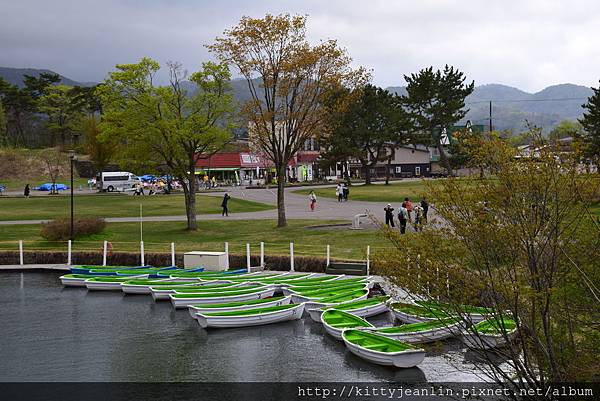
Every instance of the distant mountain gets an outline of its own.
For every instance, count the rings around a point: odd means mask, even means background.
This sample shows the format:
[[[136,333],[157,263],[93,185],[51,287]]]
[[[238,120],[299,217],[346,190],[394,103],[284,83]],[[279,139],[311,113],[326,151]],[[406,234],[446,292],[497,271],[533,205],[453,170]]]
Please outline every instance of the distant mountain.
[[[513,87],[497,84],[489,84],[476,87],[471,95],[467,97],[466,101],[469,112],[461,124],[469,120],[475,124],[489,124],[489,102],[492,101],[492,116],[493,128],[499,130],[509,130],[515,132],[521,132],[527,129],[527,123],[543,128],[547,133],[562,120],[574,120],[580,118],[583,113],[582,105],[586,103],[587,98],[593,94],[592,90],[588,87],[570,84],[563,84],[550,86],[536,93],[529,93]],[[406,93],[406,87],[387,87],[389,91],[402,95]]]
[[[562,120],[574,120],[581,117],[583,113],[582,106],[593,93],[591,89],[587,87],[567,83],[550,86],[536,93],[529,93],[513,87],[499,84],[490,84],[477,86],[474,91],[466,100],[469,111],[463,122],[469,120],[474,124],[489,124],[489,101],[492,101],[492,120],[494,129],[521,132],[527,129],[527,122],[543,128],[547,133]],[[13,84],[23,87],[23,75],[39,76],[42,72],[54,72],[45,69],[10,68],[0,67],[0,76]],[[239,106],[251,98],[246,80],[242,79],[233,79],[231,83],[232,93]],[[91,86],[97,84],[88,82],[77,82],[61,75],[61,83],[73,86]],[[390,91],[402,95],[406,95],[406,88],[402,86],[393,86],[386,88]],[[184,86],[192,93],[195,89],[195,85],[185,81]],[[245,124],[241,123],[240,131],[244,131]]]

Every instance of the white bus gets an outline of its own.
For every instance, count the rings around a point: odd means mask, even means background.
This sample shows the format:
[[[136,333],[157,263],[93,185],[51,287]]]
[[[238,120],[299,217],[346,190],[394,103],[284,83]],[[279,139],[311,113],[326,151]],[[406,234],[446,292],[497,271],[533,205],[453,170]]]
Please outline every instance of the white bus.
[[[129,172],[103,172],[98,175],[97,184],[97,188],[103,191],[111,192],[116,191],[123,191],[130,190],[137,185],[141,183],[140,178],[133,174]]]

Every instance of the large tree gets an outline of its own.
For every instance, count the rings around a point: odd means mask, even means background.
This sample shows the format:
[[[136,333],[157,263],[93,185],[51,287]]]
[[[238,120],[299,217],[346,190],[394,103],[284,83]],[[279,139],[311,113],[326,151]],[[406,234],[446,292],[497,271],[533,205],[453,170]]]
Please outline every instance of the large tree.
[[[466,77],[462,72],[450,66],[446,65],[443,70],[434,71],[433,67],[429,67],[409,76],[404,76],[407,83],[407,94],[404,98],[407,110],[411,113],[415,130],[421,133],[421,142],[429,146],[435,146],[439,151],[440,159],[448,174],[452,174],[452,168],[443,146],[443,132],[463,118],[469,110],[465,108],[465,98],[474,91],[474,82],[466,83]]]
[[[350,66],[350,59],[334,40],[323,41],[313,46],[306,40],[306,17],[286,15],[277,16],[269,15],[259,19],[243,17],[237,26],[225,31],[223,36],[216,39],[215,43],[207,47],[222,61],[236,66],[246,80],[251,98],[244,106],[243,113],[249,122],[250,139],[255,147],[274,163],[277,173],[278,192],[277,196],[278,214],[278,227],[287,226],[285,210],[284,189],[289,162],[302,147],[307,139],[318,136],[323,130],[323,112],[321,102],[322,96],[330,87],[339,85],[353,76]]]
[[[187,77],[179,63],[168,63],[170,82],[168,86],[155,86],[155,76],[160,68],[159,63],[144,57],[139,63],[118,65],[98,89],[102,103],[103,119],[101,124],[102,134],[107,139],[118,138],[122,144],[118,147],[122,158],[146,162],[150,160],[168,167],[172,175],[180,180],[184,189],[188,230],[197,230],[195,194],[197,187],[195,173],[196,162],[201,158],[218,151],[229,141],[231,128],[230,117],[232,110],[232,99],[228,89],[230,74],[226,65],[208,62],[203,64],[202,69]],[[183,84],[185,78],[196,87],[193,93],[189,92]]]
[[[600,87],[596,88],[592,88],[593,94],[587,101],[587,103],[583,106],[586,110],[583,115],[583,118],[579,120],[585,130],[583,138],[587,146],[586,152],[588,156],[598,160],[600,157]]]
[[[386,90],[370,85],[366,85],[351,91],[338,91],[332,97],[331,101],[325,102],[328,112],[328,125],[330,132],[324,142],[326,151],[325,158],[329,155],[338,159],[342,157],[356,159],[361,163],[364,174],[366,184],[371,184],[371,170],[377,163],[388,160],[392,157],[395,147],[404,145],[408,143],[409,121],[402,104],[402,99]]]
[[[72,145],[77,142],[79,120],[83,117],[83,109],[84,105],[73,87],[64,85],[56,85],[45,88],[45,93],[38,99],[39,111],[47,115],[45,123],[51,135],[51,143],[54,147],[59,140],[60,146]]]
[[[4,146],[7,145],[6,130],[7,125],[6,122],[6,116],[2,102],[0,98],[0,146]]]

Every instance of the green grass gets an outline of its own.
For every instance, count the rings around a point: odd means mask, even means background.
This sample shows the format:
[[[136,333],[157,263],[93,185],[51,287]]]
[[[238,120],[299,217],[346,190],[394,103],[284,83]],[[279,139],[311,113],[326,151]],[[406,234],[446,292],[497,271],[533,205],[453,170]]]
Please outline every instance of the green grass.
[[[140,215],[140,204],[143,204],[143,216],[185,215],[184,196],[179,194],[148,196],[137,196],[118,194],[97,194],[95,195],[83,195],[74,197],[74,207],[76,216],[117,217],[135,217]],[[43,197],[17,198],[0,197],[0,220],[54,219],[69,216],[70,210],[70,197],[61,195],[49,195]],[[197,214],[207,214],[220,213],[222,198],[218,196],[196,196],[196,202]],[[275,207],[270,205],[233,198],[229,202],[230,213],[269,210]]]
[[[351,200],[395,203],[401,203],[406,197],[410,198],[413,202],[420,200],[422,195],[428,191],[424,180],[418,181],[408,181],[392,182],[388,185],[380,184],[350,186],[349,199]],[[334,186],[326,188],[320,188],[314,190],[317,197],[336,198]],[[302,189],[294,192],[307,195],[307,197],[311,190]]]
[[[224,249],[224,242],[230,242],[230,252],[236,254],[245,254],[245,244],[250,242],[253,255],[258,255],[260,241],[265,241],[265,254],[270,255],[289,255],[289,241],[294,242],[294,251],[296,256],[316,256],[325,257],[327,244],[331,244],[331,257],[337,259],[364,260],[367,245],[375,246],[381,242],[376,232],[368,230],[354,230],[344,229],[322,230],[309,229],[305,227],[317,224],[340,223],[338,221],[288,220],[288,227],[277,229],[275,220],[257,220],[203,221],[200,217],[198,232],[189,232],[185,230],[185,222],[145,222],[143,226],[145,247],[146,252],[170,252],[170,242],[175,242],[177,252],[197,250],[219,251]],[[139,251],[139,232],[140,228],[138,223],[109,223],[102,233],[77,240],[73,249],[100,252],[103,240],[109,240],[113,245],[113,251]],[[47,241],[40,237],[40,225],[12,225],[0,227],[0,249],[18,250],[17,240],[25,240],[24,250],[66,250],[66,242],[55,242]]]

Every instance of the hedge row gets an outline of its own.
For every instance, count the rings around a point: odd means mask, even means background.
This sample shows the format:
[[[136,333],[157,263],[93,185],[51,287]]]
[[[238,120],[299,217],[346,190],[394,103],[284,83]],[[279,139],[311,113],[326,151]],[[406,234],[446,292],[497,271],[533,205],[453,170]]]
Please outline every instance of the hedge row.
[[[65,264],[67,260],[67,252],[49,251],[37,252],[24,252],[24,264]],[[295,271],[305,272],[325,272],[326,258],[299,256],[294,258]],[[107,265],[126,266],[140,266],[140,257],[139,253],[116,252],[107,257]],[[76,265],[102,265],[102,254],[95,252],[72,252],[72,263]],[[270,270],[286,271],[290,269],[290,258],[286,256],[271,256],[265,255],[265,267]],[[171,253],[146,253],[145,258],[145,264],[156,266],[167,266],[171,264]],[[0,251],[0,265],[19,265],[19,251]],[[241,268],[246,267],[246,255],[230,254],[229,260],[231,268]],[[260,262],[259,256],[251,256],[251,266],[258,266]],[[177,266],[183,266],[183,254],[176,254],[176,262]]]

